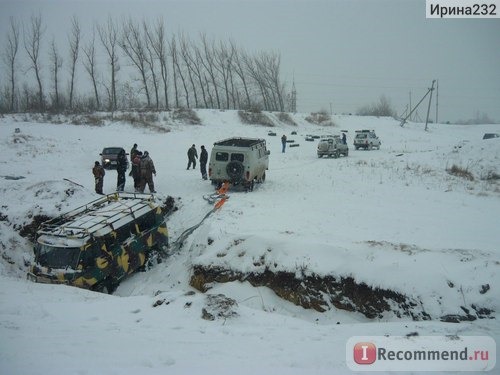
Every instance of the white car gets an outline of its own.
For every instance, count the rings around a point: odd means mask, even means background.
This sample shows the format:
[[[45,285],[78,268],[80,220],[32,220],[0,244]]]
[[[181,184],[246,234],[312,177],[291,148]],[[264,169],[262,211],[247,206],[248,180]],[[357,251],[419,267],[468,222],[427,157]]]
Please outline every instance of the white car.
[[[354,140],[354,146],[357,151],[360,147],[366,150],[370,150],[374,148],[380,149],[381,143],[380,139],[376,135],[374,130],[357,130]]]
[[[319,142],[317,148],[317,154],[318,158],[326,156],[337,158],[341,155],[348,156],[348,152],[349,152],[347,144],[343,143],[339,136],[332,136],[330,137],[322,138]]]

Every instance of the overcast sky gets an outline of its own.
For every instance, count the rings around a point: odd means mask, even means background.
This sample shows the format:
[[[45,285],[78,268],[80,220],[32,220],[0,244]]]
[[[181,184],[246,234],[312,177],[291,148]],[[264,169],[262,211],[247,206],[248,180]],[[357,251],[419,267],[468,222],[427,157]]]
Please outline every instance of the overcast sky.
[[[109,14],[119,19],[130,16],[140,20],[154,20],[159,16],[164,18],[168,32],[184,32],[196,41],[200,31],[218,40],[234,40],[239,47],[250,52],[275,51],[280,53],[282,78],[290,87],[294,79],[297,92],[297,110],[301,112],[324,110],[335,113],[353,113],[364,105],[376,102],[385,94],[400,115],[406,109],[411,91],[413,106],[425,94],[433,79],[439,81],[439,118],[441,122],[474,118],[479,111],[500,122],[500,19],[426,19],[424,0],[203,0],[0,0],[0,46],[4,47],[9,15],[26,22],[32,14],[41,13],[46,28],[45,41],[47,45],[54,35],[62,45],[67,42],[71,18],[74,14],[79,18],[85,38],[90,36],[92,21],[103,22]],[[418,111],[421,118],[425,118],[427,107],[427,102]],[[431,118],[435,118],[436,104],[433,100]]]

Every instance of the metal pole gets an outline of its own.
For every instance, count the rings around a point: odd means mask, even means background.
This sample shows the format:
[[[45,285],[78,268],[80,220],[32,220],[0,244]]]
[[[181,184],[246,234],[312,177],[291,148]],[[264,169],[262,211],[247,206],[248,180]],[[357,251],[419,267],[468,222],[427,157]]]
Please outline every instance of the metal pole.
[[[425,127],[425,131],[427,131],[427,127],[429,118],[430,109],[432,97],[432,91],[434,90],[434,86],[435,80],[434,81],[433,79],[431,88],[429,89],[430,93],[430,95],[429,100],[427,113]]]
[[[439,82],[440,81],[436,80],[436,114],[435,119],[436,125],[438,122],[438,104],[439,88]]]
[[[431,91],[429,88],[427,92],[418,103],[410,112],[402,121],[400,125],[402,127],[410,117],[412,114],[418,107],[426,97],[429,93]]]

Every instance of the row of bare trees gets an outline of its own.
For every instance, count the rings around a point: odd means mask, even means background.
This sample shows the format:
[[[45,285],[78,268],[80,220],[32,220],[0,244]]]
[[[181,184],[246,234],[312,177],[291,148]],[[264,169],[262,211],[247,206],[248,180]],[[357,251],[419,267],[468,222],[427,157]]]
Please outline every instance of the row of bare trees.
[[[137,21],[131,18],[118,22],[110,17],[103,23],[93,25],[85,40],[79,20],[74,16],[71,20],[71,29],[67,36],[66,54],[61,52],[55,38],[46,42],[46,30],[41,15],[32,15],[28,22],[21,22],[11,17],[4,45],[0,52],[2,62],[0,72],[0,112],[48,111],[81,111],[131,109],[144,108],[157,110],[175,108],[256,109],[272,111],[286,111],[285,86],[280,77],[280,54],[275,52],[261,52],[253,56],[240,48],[233,41],[216,41],[201,33],[195,42],[183,33],[168,35],[163,20],[159,19],[151,23],[145,20]]]

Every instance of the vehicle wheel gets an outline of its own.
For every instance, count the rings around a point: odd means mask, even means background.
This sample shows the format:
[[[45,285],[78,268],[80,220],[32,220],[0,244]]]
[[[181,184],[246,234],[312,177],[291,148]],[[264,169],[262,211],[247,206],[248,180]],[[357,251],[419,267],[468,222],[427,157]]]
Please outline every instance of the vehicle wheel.
[[[338,158],[340,155],[339,151],[336,151],[333,155],[334,158]]]
[[[253,180],[250,182],[249,189],[247,190],[251,191],[255,190],[254,189],[255,180]]]
[[[244,168],[243,164],[239,161],[232,161],[227,164],[226,168],[226,172],[227,174],[233,182],[241,181],[243,177],[244,169]]]
[[[344,155],[345,155],[346,158],[348,156],[349,152],[347,149]]]

